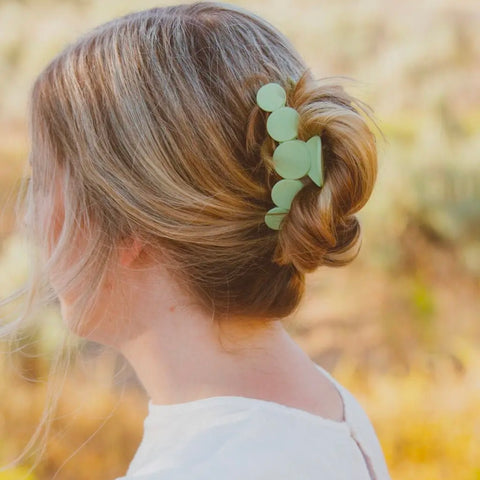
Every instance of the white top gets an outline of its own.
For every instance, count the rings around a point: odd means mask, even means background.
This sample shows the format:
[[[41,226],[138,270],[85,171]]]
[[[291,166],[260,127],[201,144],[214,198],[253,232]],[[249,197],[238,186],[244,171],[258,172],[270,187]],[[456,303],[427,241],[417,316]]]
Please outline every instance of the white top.
[[[341,422],[325,418],[303,410],[267,400],[236,396],[215,396],[177,404],[158,405],[149,400],[149,412],[144,422],[144,435],[125,476],[115,480],[379,480],[391,480],[387,468],[383,453],[373,427],[365,412],[353,395],[320,366],[316,365],[335,385],[343,400],[345,421]]]

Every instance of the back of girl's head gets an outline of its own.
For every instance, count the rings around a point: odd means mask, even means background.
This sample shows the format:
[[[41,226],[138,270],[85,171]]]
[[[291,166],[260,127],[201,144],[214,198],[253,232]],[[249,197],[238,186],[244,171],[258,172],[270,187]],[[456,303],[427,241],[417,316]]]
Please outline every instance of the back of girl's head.
[[[76,281],[84,293],[85,305],[92,301],[108,270],[116,264],[119,242],[134,235],[144,241],[154,261],[163,262],[198,302],[219,316],[282,317],[294,311],[304,291],[304,275],[322,265],[343,266],[357,255],[360,242],[360,225],[354,214],[364,205],[371,193],[377,173],[375,139],[364,118],[365,109],[338,84],[315,79],[291,43],[268,22],[238,7],[219,3],[204,2],[135,12],[97,27],[63,50],[40,74],[32,89],[30,126],[32,146],[33,188],[29,193],[29,213],[34,239],[46,249],[55,246],[44,266],[63,288],[72,288]],[[298,193],[279,232],[266,227],[263,216],[272,206],[271,189],[279,177],[273,168],[272,157],[275,143],[266,132],[267,114],[256,105],[256,91],[267,82],[277,82],[287,90],[287,104],[299,112],[298,138],[304,140],[319,134],[323,143],[324,183],[321,189],[311,181]],[[61,194],[63,208],[60,220],[40,208],[39,195],[50,200]],[[79,235],[86,243],[78,256]]]

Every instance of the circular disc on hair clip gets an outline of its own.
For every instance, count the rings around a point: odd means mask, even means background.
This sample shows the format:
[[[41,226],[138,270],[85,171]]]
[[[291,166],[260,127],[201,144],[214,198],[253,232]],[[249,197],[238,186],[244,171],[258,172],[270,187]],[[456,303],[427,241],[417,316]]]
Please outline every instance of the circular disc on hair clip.
[[[284,106],[286,101],[286,93],[283,87],[277,83],[268,83],[260,88],[257,93],[256,100],[259,107],[263,110],[268,112],[272,112],[277,109]]]
[[[271,197],[273,201],[278,207],[286,209],[290,209],[292,201],[298,192],[302,189],[304,185],[300,180],[284,179],[276,183],[272,188]]]
[[[291,140],[297,137],[297,131],[299,119],[299,115],[297,111],[290,107],[281,107],[272,112],[267,119],[267,130],[270,136],[275,140],[279,142],[283,142]]]
[[[288,211],[289,210],[278,207],[274,207],[267,212],[265,216],[265,222],[268,227],[274,230],[280,230],[281,223]]]
[[[306,144],[309,151],[311,161],[311,165],[309,170],[308,175],[317,186],[321,187],[323,184],[322,159],[322,147],[321,138],[317,135],[308,140]]]
[[[274,151],[273,156],[273,161],[274,167],[277,173],[284,178],[289,179],[298,179],[306,175],[310,168],[310,154],[308,149],[306,143],[300,140],[291,140],[278,145]]]

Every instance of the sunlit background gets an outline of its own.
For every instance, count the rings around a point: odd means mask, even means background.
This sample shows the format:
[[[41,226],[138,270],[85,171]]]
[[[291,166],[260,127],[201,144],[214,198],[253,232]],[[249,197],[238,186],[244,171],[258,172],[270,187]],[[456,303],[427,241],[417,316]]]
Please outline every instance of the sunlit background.
[[[235,1],[266,18],[290,38],[318,76],[343,75],[359,80],[349,90],[372,106],[386,140],[379,139],[379,176],[373,196],[359,216],[363,225],[362,253],[351,265],[337,269],[324,268],[311,276],[305,302],[295,316],[285,321],[286,327],[314,361],[324,366],[359,399],[375,425],[393,480],[480,480],[480,234],[480,2],[476,0],[283,0]],[[12,234],[13,196],[27,158],[26,108],[28,91],[36,75],[59,50],[89,28],[129,11],[167,4],[162,2],[113,0],[0,1],[0,207],[4,210],[0,225],[0,296],[5,296],[26,279],[28,272],[22,241]],[[93,342],[68,374],[44,460],[27,479],[106,480],[124,474],[141,437],[148,398],[129,369],[114,352],[102,350]],[[25,340],[29,346],[9,360],[0,354],[0,466],[13,459],[30,438],[43,408],[49,363],[62,322],[55,306],[45,311]],[[26,470],[22,467],[0,475],[0,480],[19,480]]]

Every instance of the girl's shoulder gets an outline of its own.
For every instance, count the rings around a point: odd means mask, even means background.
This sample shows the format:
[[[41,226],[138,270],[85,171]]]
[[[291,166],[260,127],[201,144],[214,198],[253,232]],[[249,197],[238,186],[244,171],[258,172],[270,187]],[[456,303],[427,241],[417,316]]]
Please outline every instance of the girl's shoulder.
[[[373,426],[364,408],[354,395],[331,374],[325,369],[319,365],[315,364],[318,369],[334,384],[343,400],[345,420],[355,434],[359,434],[364,440],[371,439],[372,436],[376,436]]]
[[[367,413],[364,408],[354,395],[331,374],[325,369],[319,365],[315,364],[319,370],[327,376],[335,386],[343,399],[345,420],[349,427],[351,435],[368,458],[367,462],[375,471],[378,478],[385,479],[390,478],[382,449],[374,427]]]

